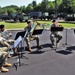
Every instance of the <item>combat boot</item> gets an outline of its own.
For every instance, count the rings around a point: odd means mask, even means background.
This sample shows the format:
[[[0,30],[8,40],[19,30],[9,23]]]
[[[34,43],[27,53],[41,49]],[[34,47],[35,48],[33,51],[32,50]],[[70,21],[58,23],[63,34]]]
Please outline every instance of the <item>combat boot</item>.
[[[9,70],[3,67],[1,67],[0,70],[2,72],[8,72]]]
[[[13,66],[9,63],[6,62],[2,65],[5,67],[10,67]]]
[[[28,47],[28,49],[31,53],[32,51],[31,47]]]
[[[27,48],[29,52],[32,52],[32,50],[29,44],[28,44]]]

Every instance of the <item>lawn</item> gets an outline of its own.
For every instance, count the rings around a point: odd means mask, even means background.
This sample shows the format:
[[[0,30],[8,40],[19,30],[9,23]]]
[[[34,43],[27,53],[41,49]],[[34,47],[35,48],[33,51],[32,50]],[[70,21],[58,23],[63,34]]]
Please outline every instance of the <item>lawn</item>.
[[[4,24],[6,29],[12,29],[21,28],[22,29],[27,26],[26,22],[20,23],[21,22],[13,23],[8,23],[4,21],[1,21],[0,24]],[[75,27],[75,24],[69,23],[58,23],[60,24],[64,27],[67,28],[71,28]],[[50,21],[37,21],[41,24],[45,24],[45,27],[45,28],[49,28],[49,26],[46,26],[47,25],[51,25],[53,23]]]
[[[26,23],[19,23],[21,22],[13,23],[8,23],[4,21],[1,21],[0,24],[4,24],[6,29],[13,29],[20,28],[24,28],[26,25]]]

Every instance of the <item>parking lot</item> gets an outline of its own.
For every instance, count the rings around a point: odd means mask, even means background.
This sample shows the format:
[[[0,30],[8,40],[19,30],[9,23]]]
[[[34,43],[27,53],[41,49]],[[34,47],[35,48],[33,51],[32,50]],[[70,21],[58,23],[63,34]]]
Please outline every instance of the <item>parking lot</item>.
[[[66,32],[65,28],[63,32],[60,32],[63,34],[63,38],[60,42],[60,44],[56,51],[52,49],[51,48],[50,33],[50,31],[48,30],[44,30],[42,34],[40,36],[39,34],[40,41],[40,45],[43,46],[43,47],[44,48],[39,51],[35,51],[38,49],[34,46],[36,46],[36,41],[31,41],[31,45],[33,52],[31,52],[31,53],[25,50],[23,51],[25,52],[24,56],[25,56],[29,59],[23,58],[21,58],[21,63],[25,63],[19,67],[18,68],[17,72],[14,66],[9,68],[10,71],[6,73],[1,73],[1,75],[75,75],[75,38],[74,29],[67,29],[67,35],[66,37]],[[14,63],[16,63],[16,58],[18,56],[13,57],[7,60],[9,61],[9,62],[13,64]],[[20,30],[15,30],[13,31],[12,29],[11,33],[12,31],[13,36],[12,38],[14,39],[16,35],[16,33]],[[24,42],[22,46],[24,46],[22,47],[26,46],[25,42],[23,41]],[[67,42],[67,45],[64,44]],[[27,64],[29,65],[26,65]]]

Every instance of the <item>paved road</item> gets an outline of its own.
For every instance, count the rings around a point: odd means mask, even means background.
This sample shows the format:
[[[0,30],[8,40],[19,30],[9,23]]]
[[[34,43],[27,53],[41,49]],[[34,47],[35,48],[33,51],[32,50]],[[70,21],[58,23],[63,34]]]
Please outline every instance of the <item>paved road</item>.
[[[11,70],[7,73],[1,73],[1,75],[75,75],[75,35],[73,30],[69,29],[67,31],[67,45],[65,46],[62,45],[65,44],[66,35],[65,30],[62,32],[63,36],[63,40],[62,38],[61,43],[58,49],[57,48],[57,52],[54,51],[56,50],[52,50],[51,47],[50,36],[49,38],[50,34],[50,31],[44,31],[42,35],[38,35],[40,36],[40,46],[41,44],[44,48],[40,50],[42,51],[36,52],[36,50],[38,49],[33,47],[34,46],[36,46],[36,42],[35,41],[31,41],[31,47],[32,45],[33,50],[33,52],[31,53],[27,51],[26,50],[24,55],[28,57],[29,58],[28,60],[24,58],[25,59],[21,59],[21,62],[26,64],[27,63],[29,64],[27,65],[23,65],[19,67],[18,66],[18,71],[15,70],[15,67],[12,67],[8,69]],[[17,57],[11,57],[13,58],[8,59],[9,62],[13,64],[14,62],[15,64],[16,60],[15,58]],[[12,31],[13,35],[13,38],[15,38],[15,36],[17,32],[18,31],[14,32],[16,31]]]

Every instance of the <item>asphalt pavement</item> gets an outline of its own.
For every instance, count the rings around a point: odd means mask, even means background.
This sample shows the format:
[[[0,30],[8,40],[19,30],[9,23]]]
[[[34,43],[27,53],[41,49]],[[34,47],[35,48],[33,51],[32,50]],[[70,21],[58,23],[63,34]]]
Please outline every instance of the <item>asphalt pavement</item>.
[[[48,30],[44,30],[42,34],[40,36],[39,34],[40,41],[40,45],[43,46],[43,49],[40,49],[38,52],[36,46],[36,41],[31,41],[31,45],[33,52],[31,52],[31,53],[25,50],[24,51],[25,54],[23,55],[25,56],[29,59],[23,58],[21,58],[21,63],[23,63],[20,67],[19,65],[16,72],[16,68],[13,66],[14,67],[9,67],[9,69],[10,71],[6,73],[1,73],[0,75],[75,75],[75,38],[74,29],[67,29],[67,34],[65,29],[63,32],[60,32],[63,34],[63,38],[60,42],[60,44],[58,48],[57,48],[55,52],[55,50],[51,48],[50,33],[52,33]],[[8,58],[8,62],[13,63],[11,64],[16,63],[17,59],[15,58],[18,56],[15,56],[13,57],[9,59]],[[14,39],[18,31],[19,33],[19,30],[18,30],[11,30],[12,34],[13,34],[12,38]],[[26,45],[25,41],[23,40],[22,46],[25,47]],[[65,44],[66,42],[67,44],[67,45]]]

